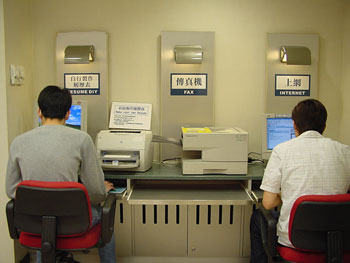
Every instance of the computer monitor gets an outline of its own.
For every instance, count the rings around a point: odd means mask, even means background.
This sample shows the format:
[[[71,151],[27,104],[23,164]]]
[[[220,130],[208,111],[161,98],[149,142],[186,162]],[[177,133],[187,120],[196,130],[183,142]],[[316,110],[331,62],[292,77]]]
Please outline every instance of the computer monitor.
[[[262,157],[264,160],[268,160],[274,147],[279,144],[295,137],[295,134],[293,125],[293,121],[290,115],[266,114],[266,115],[263,121],[262,134]]]
[[[77,129],[87,132],[87,101],[83,100],[73,100],[72,105],[70,109],[70,114],[68,119],[66,122],[66,126]],[[41,119],[37,116],[37,112],[38,108],[37,103],[35,103],[34,109],[34,127],[42,126],[41,125]]]

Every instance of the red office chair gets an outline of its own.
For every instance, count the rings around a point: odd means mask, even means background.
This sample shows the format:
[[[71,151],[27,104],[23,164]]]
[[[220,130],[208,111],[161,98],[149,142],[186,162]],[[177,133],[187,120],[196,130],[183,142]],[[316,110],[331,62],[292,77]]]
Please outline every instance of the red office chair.
[[[7,203],[6,210],[9,230],[11,238],[18,239],[21,244],[26,247],[41,250],[42,254],[42,262],[55,262],[55,257],[56,251],[67,251],[86,250],[96,246],[100,247],[109,242],[114,230],[114,221],[116,200],[115,195],[109,194],[104,204],[101,223],[91,227],[91,209],[89,197],[86,188],[82,184],[74,182],[48,182],[32,181],[28,180],[20,183],[17,188],[15,200],[11,200]]]
[[[269,262],[289,262],[312,263],[321,263],[326,262],[331,263],[350,262],[350,194],[342,194],[338,195],[306,195],[298,198],[293,205],[290,216],[289,225],[289,239],[295,248],[285,247],[277,244],[276,227],[277,222],[267,210],[261,207],[262,221],[262,237],[265,250],[268,255]]]

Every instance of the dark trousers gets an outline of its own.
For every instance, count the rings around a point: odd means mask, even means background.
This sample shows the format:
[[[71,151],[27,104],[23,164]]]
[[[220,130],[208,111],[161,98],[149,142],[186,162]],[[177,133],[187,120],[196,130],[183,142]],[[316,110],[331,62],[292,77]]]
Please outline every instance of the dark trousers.
[[[268,259],[263,246],[261,234],[261,216],[259,211],[258,210],[254,210],[250,221],[250,231],[251,253],[251,263],[267,263]],[[272,211],[275,218],[278,219],[279,215],[279,211]]]

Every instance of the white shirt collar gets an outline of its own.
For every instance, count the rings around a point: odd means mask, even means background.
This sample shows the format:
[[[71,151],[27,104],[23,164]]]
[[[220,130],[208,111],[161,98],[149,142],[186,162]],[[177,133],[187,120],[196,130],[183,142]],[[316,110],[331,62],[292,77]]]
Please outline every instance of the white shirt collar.
[[[313,130],[309,130],[305,132],[304,132],[300,135],[298,136],[301,138],[323,138],[324,136],[317,131]]]

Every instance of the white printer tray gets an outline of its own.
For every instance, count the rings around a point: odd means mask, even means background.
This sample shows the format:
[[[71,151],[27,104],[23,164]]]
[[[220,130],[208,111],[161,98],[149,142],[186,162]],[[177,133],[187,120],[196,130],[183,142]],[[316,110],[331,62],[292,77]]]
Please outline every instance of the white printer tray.
[[[116,151],[106,151],[101,153],[102,156],[99,157],[100,162],[103,169],[112,169],[131,168],[135,168],[139,167],[140,163],[140,159],[139,152],[135,151],[136,152]]]

